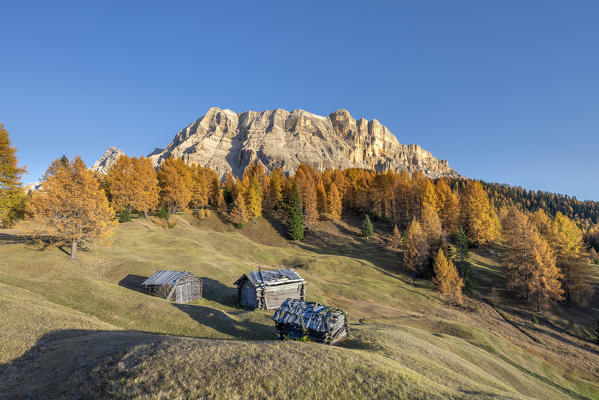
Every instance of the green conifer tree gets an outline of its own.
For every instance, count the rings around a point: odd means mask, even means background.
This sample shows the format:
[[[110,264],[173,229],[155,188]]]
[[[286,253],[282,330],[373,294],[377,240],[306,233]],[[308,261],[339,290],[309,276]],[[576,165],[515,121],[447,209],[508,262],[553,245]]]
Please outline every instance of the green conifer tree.
[[[304,229],[302,211],[302,204],[297,187],[294,181],[290,194],[289,199],[288,209],[287,228],[287,233],[291,240],[304,240]]]
[[[373,234],[374,230],[373,225],[368,215],[366,215],[362,223],[361,228],[362,236],[367,239]]]

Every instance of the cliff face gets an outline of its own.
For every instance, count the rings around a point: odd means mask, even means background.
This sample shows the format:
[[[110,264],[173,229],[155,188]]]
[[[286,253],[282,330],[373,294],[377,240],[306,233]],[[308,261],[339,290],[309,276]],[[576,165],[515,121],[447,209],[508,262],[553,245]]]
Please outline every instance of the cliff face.
[[[347,110],[339,110],[326,117],[320,116],[301,110],[288,111],[280,109],[260,112],[249,111],[237,114],[231,110],[211,108],[204,116],[177,133],[174,139],[164,150],[157,149],[148,156],[157,167],[168,157],[182,158],[188,163],[211,167],[222,176],[229,171],[239,176],[250,162],[259,161],[269,170],[280,168],[287,173],[293,173],[300,163],[307,163],[321,170],[329,168],[367,168],[379,171],[390,169],[397,171],[404,170],[411,172],[419,170],[429,177],[458,176],[445,160],[439,160],[417,145],[402,145],[388,129],[376,120],[354,119]]]

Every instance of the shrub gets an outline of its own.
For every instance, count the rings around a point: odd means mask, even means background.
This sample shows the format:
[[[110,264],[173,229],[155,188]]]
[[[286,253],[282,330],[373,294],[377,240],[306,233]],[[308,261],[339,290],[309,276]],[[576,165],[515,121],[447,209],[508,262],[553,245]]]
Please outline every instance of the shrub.
[[[538,325],[539,325],[539,322],[536,315],[533,315],[532,320],[533,324]]]
[[[163,207],[158,211],[157,216],[161,219],[167,219],[168,217],[168,210],[164,207]]]
[[[156,224],[166,229],[175,227],[177,224],[175,217],[171,217],[166,219],[160,218],[154,218],[153,221]]]
[[[132,220],[132,216],[131,211],[129,208],[130,207],[127,207],[121,211],[119,221],[121,223],[128,222]]]

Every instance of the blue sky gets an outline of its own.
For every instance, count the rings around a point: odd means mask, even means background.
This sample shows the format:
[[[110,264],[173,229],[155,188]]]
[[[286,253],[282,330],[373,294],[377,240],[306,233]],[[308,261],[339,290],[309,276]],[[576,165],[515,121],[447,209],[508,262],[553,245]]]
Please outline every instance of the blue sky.
[[[599,1],[511,1],[317,2],[255,1],[226,2],[172,1],[33,2],[24,0],[0,3],[0,120],[10,132],[20,160],[30,170],[24,181],[37,181],[51,161],[61,155],[80,155],[90,164],[114,144],[130,155],[144,155],[168,144],[177,131],[215,106],[237,111],[299,108],[323,115],[344,107],[355,117],[375,118],[389,127],[402,143],[418,143],[466,176],[599,200]]]

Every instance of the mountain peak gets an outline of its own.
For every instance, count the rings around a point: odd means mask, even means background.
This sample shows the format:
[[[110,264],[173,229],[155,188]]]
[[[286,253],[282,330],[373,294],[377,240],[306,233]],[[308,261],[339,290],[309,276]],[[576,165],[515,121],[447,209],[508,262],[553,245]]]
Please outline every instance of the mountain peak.
[[[106,150],[102,157],[95,162],[90,169],[97,172],[101,174],[106,174],[111,166],[118,160],[118,158],[126,154],[121,150],[113,146]]]

